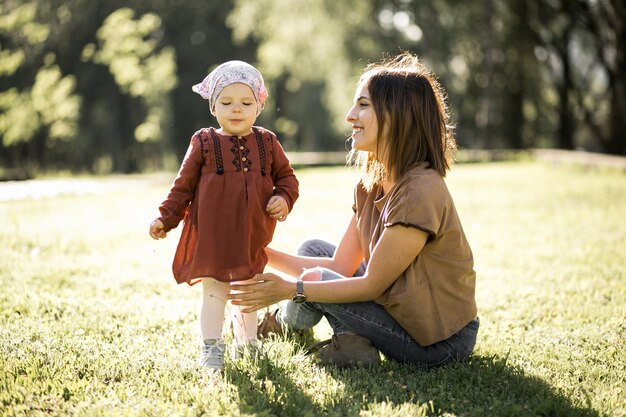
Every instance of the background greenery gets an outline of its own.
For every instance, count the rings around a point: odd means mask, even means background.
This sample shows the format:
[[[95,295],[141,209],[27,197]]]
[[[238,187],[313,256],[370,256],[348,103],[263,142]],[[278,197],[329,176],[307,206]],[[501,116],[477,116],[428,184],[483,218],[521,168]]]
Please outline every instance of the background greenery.
[[[147,228],[172,179],[172,174],[97,178],[89,177],[0,184],[0,247],[0,414],[4,416],[377,416],[626,416],[626,338],[626,228],[623,218],[626,196],[625,172],[616,170],[593,170],[528,162],[457,165],[447,179],[475,256],[478,277],[477,296],[481,325],[476,353],[469,363],[431,371],[384,361],[380,368],[343,370],[318,368],[302,351],[297,339],[275,339],[264,345],[259,358],[248,355],[227,363],[223,382],[211,381],[196,365],[199,349],[197,313],[201,289],[176,285],[169,270],[178,232],[157,243],[148,237]],[[279,225],[273,246],[292,253],[305,238],[317,237],[337,242],[351,214],[351,192],[357,173],[344,168],[298,169],[302,195],[289,219]],[[328,328],[317,328],[317,337],[326,337]]]
[[[347,126],[343,119],[350,103],[357,77],[367,62],[407,49],[418,54],[435,70],[448,92],[462,148],[503,148],[554,147],[626,154],[626,71],[626,7],[621,0],[525,0],[505,1],[431,0],[243,0],[221,1],[157,0],[0,0],[0,170],[0,176],[19,177],[54,170],[125,173],[176,167],[193,131],[212,123],[206,107],[190,89],[214,66],[228,59],[244,59],[258,66],[266,77],[270,92],[269,106],[258,122],[277,132],[288,151],[344,150]]]

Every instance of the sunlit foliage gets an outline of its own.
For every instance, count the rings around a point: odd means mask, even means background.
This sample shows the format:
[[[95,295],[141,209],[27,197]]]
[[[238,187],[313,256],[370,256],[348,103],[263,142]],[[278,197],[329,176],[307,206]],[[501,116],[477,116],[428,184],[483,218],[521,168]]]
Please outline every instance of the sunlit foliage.
[[[352,98],[359,71],[364,63],[352,58],[359,55],[364,56],[380,55],[380,49],[364,37],[360,37],[368,27],[373,27],[376,23],[372,16],[374,11],[371,3],[357,0],[338,1],[328,0],[299,0],[291,1],[261,0],[257,1],[237,0],[235,8],[227,22],[233,29],[235,40],[240,42],[250,37],[260,42],[257,54],[261,70],[271,79],[276,79],[284,75],[288,77],[287,88],[292,91],[297,91],[303,82],[320,83],[324,86],[319,92],[332,115],[336,129],[341,132],[347,128],[344,117]],[[255,24],[240,24],[243,22],[255,22]]]
[[[229,2],[168,0],[1,0],[0,5],[0,178],[5,169],[62,170],[102,172],[129,172],[176,167],[194,130],[217,123],[190,88],[221,62],[240,58],[261,68],[270,91],[269,103],[257,122],[275,131],[287,151],[344,151],[349,127],[344,119],[351,102],[358,75],[367,63],[408,50],[415,53],[436,73],[447,92],[460,148],[482,149],[553,147],[625,154],[626,72],[625,31],[626,7],[614,0],[522,0],[513,2],[453,0],[234,0]]]
[[[54,54],[47,54],[38,70],[34,74],[31,86],[22,89],[12,87],[0,92],[0,133],[2,145],[8,146],[21,142],[29,142],[40,130],[46,130],[49,140],[68,139],[73,137],[76,133],[80,104],[80,96],[75,94],[76,80],[75,75],[64,75],[58,65],[54,64],[56,58]],[[0,76],[11,76],[27,64],[27,52],[32,49],[37,49],[48,38],[49,28],[45,25],[35,21],[37,6],[36,2],[29,2],[16,5],[0,4],[0,37],[9,40],[0,44]]]
[[[109,69],[121,91],[125,94],[140,98],[144,104],[147,114],[145,120],[135,128],[135,139],[139,141],[157,141],[163,138],[162,127],[169,125],[169,101],[167,96],[177,84],[175,56],[174,48],[169,46],[157,51],[161,26],[161,19],[153,13],[148,13],[136,19],[134,11],[129,8],[122,8],[112,13],[97,32],[98,46],[89,43],[83,50],[83,59],[106,65]]]

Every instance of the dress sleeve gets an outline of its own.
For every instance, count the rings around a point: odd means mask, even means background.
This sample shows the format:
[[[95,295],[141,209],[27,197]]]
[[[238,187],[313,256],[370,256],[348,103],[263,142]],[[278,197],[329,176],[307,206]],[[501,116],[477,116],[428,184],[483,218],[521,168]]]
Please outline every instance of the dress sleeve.
[[[279,195],[286,199],[289,209],[291,211],[295,202],[299,196],[299,183],[296,177],[288,159],[282,147],[274,135],[270,134],[275,137],[271,140],[272,160],[271,173],[274,185],[274,195]]]
[[[384,209],[383,216],[385,228],[397,225],[417,228],[429,234],[431,238],[435,238],[439,232],[449,208],[450,199],[444,182],[438,175],[433,173],[434,176],[414,178],[410,181],[406,181],[393,191]]]
[[[164,231],[168,231],[176,227],[183,219],[190,203],[194,196],[204,162],[201,147],[199,134],[197,133],[192,136],[188,149],[181,165],[180,169],[167,197],[162,203],[159,208],[161,215],[160,219],[164,225]]]

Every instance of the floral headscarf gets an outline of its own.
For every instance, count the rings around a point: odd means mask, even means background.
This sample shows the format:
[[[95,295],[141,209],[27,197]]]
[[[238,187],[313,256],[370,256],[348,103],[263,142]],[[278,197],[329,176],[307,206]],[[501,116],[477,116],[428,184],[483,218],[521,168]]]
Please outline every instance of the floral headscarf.
[[[246,62],[234,60],[226,62],[220,65],[207,75],[202,82],[193,86],[192,90],[208,101],[212,115],[214,112],[214,108],[217,98],[223,89],[229,85],[236,83],[242,83],[248,85],[252,90],[258,105],[257,108],[257,117],[263,109],[268,93],[265,87],[263,78],[258,70]]]

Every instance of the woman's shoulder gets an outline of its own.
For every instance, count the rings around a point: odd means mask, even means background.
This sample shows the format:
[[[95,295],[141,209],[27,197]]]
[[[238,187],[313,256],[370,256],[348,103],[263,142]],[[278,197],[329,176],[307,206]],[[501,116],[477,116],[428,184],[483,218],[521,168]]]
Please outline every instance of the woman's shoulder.
[[[430,168],[428,163],[422,163],[412,168],[403,175],[394,188],[394,193],[398,197],[402,197],[403,200],[411,200],[428,198],[429,199],[446,199],[449,195],[448,189],[444,180],[435,170]]]
[[[431,168],[428,162],[423,162],[411,168],[399,179],[398,184],[399,187],[416,187],[420,188],[425,187],[431,187],[437,185],[437,184],[445,186],[445,181],[435,170]]]
[[[403,176],[390,193],[383,210],[383,214],[386,225],[402,224],[415,226],[428,232],[433,236],[437,235],[440,228],[442,219],[453,203],[444,180],[436,171],[425,166],[419,166],[411,169]]]

